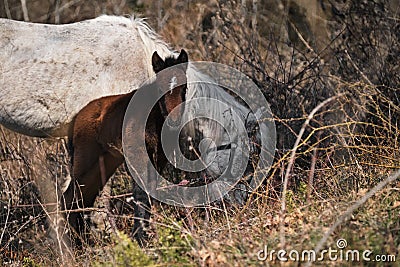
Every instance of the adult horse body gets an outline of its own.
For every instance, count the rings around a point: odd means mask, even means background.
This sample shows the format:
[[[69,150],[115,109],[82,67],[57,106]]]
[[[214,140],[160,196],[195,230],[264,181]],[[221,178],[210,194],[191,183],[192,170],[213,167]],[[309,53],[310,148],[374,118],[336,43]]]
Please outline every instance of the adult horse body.
[[[141,38],[141,31],[146,30],[146,25],[140,20],[132,20],[119,17],[103,16],[96,19],[65,25],[48,25],[22,22],[0,19],[0,123],[13,130],[27,135],[40,137],[55,136],[66,136],[69,123],[79,110],[92,100],[107,95],[125,93],[142,84],[150,75],[148,62],[151,56],[146,54],[145,44]]]
[[[0,124],[17,132],[34,137],[60,137],[67,136],[71,123],[78,112],[90,102],[104,96],[128,93],[139,86],[155,74],[150,61],[152,54],[155,50],[163,59],[175,54],[142,19],[111,16],[101,16],[95,19],[64,25],[46,25],[0,19]],[[254,115],[249,117],[250,110],[196,68],[193,64],[189,63],[187,71],[187,83],[186,100],[198,98],[208,98],[225,102],[243,121],[255,119]],[[225,134],[235,128],[235,120],[223,107],[209,104],[206,111],[213,118],[224,118],[226,122],[223,126],[211,123],[207,119],[199,118],[196,123],[196,129],[206,137],[213,139],[217,146],[225,145],[231,138]],[[217,160],[207,168],[216,174],[229,165],[231,148],[227,148],[220,151],[212,152]],[[185,105],[185,116],[195,117],[197,106]],[[224,127],[231,129],[225,132]],[[40,192],[45,195],[51,192]]]
[[[25,135],[40,137],[58,137],[67,136],[67,130],[72,119],[87,103],[102,96],[126,93],[139,86],[154,74],[151,64],[151,54],[156,50],[163,59],[174,53],[142,19],[102,15],[97,18],[76,23],[61,25],[49,25],[14,21],[0,18],[0,124]],[[196,83],[196,81],[204,81],[210,78],[197,70],[193,65],[189,64],[187,73],[188,83],[187,100],[198,97],[207,97],[224,101],[244,119],[248,117],[249,109],[242,105],[223,89],[214,83]],[[214,127],[209,127],[209,123],[200,119],[199,126],[205,136],[218,136]],[[226,111],[210,105],[209,110],[214,115],[219,116]]]

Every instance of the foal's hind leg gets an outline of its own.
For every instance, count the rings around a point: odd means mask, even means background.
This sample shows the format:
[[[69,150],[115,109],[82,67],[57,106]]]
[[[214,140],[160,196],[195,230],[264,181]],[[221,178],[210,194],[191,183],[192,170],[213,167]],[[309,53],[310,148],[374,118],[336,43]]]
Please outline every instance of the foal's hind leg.
[[[82,192],[80,186],[82,183],[81,177],[82,177],[93,169],[93,165],[95,164],[98,157],[102,152],[101,147],[95,141],[87,140],[83,140],[84,138],[80,137],[75,140],[75,143],[71,150],[72,168],[71,170],[72,180],[68,187],[63,196],[63,206],[65,210],[74,210],[79,209],[84,207],[82,200]],[[82,212],[70,212],[66,214],[66,216],[70,225],[78,232],[83,231],[83,221]]]
[[[73,177],[74,181],[70,186],[65,194],[66,208],[76,208],[80,209],[93,207],[95,200],[107,181],[115,171],[123,162],[123,157],[118,155],[112,154],[108,152],[102,153],[100,146],[96,149],[81,149],[77,146],[74,153]],[[84,209],[70,214],[68,219],[70,224],[78,233],[83,234],[85,229],[83,217],[84,213]],[[100,160],[101,156],[104,164],[100,164]]]

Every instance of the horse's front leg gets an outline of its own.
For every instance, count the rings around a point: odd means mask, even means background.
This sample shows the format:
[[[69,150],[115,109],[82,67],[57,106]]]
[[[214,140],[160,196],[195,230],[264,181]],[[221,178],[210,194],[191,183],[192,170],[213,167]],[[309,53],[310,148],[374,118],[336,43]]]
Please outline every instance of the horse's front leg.
[[[132,236],[136,239],[140,246],[144,246],[148,240],[148,236],[146,230],[148,229],[151,212],[151,208],[150,197],[137,183],[134,183],[133,188],[134,210],[134,225],[132,229]]]

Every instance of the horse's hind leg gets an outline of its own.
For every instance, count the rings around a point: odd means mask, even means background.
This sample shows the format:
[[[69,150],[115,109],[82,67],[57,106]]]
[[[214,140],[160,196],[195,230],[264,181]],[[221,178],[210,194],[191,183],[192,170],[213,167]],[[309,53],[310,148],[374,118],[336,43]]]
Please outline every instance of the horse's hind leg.
[[[60,209],[61,207],[57,204],[64,190],[63,189],[64,184],[70,182],[65,180],[65,176],[70,176],[63,172],[60,173],[60,164],[64,159],[62,155],[64,154],[65,150],[64,144],[51,140],[46,140],[41,142],[39,147],[32,152],[32,166],[34,169],[34,179],[40,193],[44,208],[48,217],[49,226],[48,233],[51,238],[55,243],[54,249],[61,255],[62,262],[66,263],[73,260],[70,241],[68,236],[66,233],[66,227],[67,223]]]

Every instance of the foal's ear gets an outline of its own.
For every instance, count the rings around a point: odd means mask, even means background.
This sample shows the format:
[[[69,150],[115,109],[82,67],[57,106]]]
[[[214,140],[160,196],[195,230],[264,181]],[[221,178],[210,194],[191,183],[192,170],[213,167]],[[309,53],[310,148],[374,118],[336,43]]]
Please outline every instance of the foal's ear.
[[[188,56],[185,50],[183,49],[182,49],[177,59],[178,63],[187,63],[188,61]]]
[[[165,63],[162,58],[158,55],[157,51],[155,51],[152,56],[152,64],[154,72],[157,73],[164,69],[165,65]]]
[[[187,63],[189,61],[188,56],[185,50],[183,49],[182,48],[181,52],[178,57],[178,62],[181,63]]]

